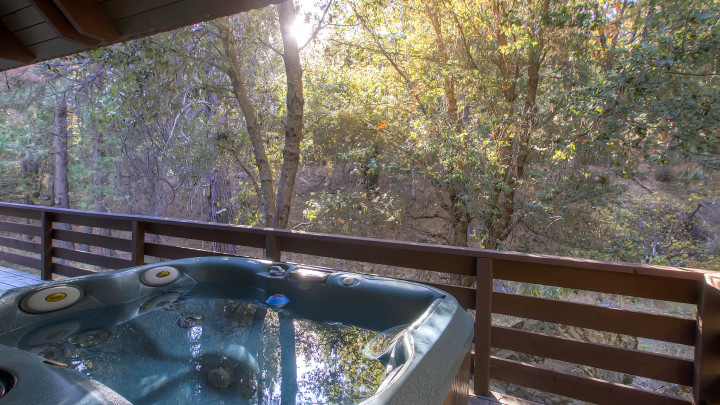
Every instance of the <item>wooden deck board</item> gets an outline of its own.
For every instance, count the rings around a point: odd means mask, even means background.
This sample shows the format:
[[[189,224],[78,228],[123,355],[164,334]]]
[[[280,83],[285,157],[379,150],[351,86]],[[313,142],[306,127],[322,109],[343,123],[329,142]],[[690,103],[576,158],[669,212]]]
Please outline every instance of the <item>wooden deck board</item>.
[[[43,282],[38,275],[33,274],[11,269],[4,267],[0,267],[0,292],[10,289],[30,285],[39,284]]]

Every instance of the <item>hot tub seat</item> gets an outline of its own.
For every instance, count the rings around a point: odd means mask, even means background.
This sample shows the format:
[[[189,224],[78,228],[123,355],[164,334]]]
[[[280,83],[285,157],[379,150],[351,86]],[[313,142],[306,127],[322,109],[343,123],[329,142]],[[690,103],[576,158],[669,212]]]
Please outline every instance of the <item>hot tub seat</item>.
[[[132,405],[126,399],[101,383],[86,377],[74,371],[56,365],[48,364],[43,358],[18,349],[0,345],[0,369],[14,378],[14,384],[0,399],[1,404],[66,404],[89,405]]]

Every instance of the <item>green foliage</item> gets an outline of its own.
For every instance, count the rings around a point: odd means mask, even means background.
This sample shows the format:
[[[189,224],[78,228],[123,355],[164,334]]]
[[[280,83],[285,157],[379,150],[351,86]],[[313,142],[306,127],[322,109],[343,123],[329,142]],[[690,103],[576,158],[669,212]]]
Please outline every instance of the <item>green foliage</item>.
[[[375,0],[332,3],[324,15],[326,3],[301,4],[305,20],[324,26],[303,52],[305,112],[301,162],[308,173],[316,166],[326,167],[324,182],[300,178],[291,223],[307,230],[629,261],[717,268],[717,239],[710,219],[717,196],[714,191],[720,166],[718,64],[720,5],[709,0],[686,3],[661,0],[542,2]],[[0,92],[0,191],[6,201],[51,204],[53,109],[63,95],[70,103],[71,198],[73,207],[169,216],[255,225],[264,224],[256,164],[245,122],[233,94],[216,22],[210,22],[3,74],[8,90]],[[230,18],[241,54],[239,60],[249,96],[265,133],[270,166],[276,168],[283,159],[285,80],[277,18],[273,7]],[[94,157],[100,133],[104,155]],[[216,194],[211,198],[203,194],[211,181]],[[687,225],[687,217],[700,206]]]
[[[306,203],[306,207],[303,211],[304,220],[308,223],[307,229],[316,232],[339,234],[347,234],[359,236],[373,236],[386,233],[399,223],[401,216],[401,211],[397,208],[397,203],[389,193],[374,195],[370,195],[366,192],[341,190],[336,193],[312,193]]]

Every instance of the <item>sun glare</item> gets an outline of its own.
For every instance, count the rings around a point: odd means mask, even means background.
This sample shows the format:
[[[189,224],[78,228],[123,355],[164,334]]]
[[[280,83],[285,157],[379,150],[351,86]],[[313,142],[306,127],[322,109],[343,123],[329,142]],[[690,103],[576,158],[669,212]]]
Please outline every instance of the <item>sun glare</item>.
[[[296,20],[291,29],[291,35],[295,38],[299,45],[301,45],[307,42],[312,34],[312,26],[299,19]]]

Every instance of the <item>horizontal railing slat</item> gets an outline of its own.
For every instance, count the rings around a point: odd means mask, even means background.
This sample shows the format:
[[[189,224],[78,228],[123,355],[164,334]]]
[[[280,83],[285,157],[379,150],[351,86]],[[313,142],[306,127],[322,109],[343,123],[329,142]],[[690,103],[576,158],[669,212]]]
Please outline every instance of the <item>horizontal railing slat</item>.
[[[249,233],[243,228],[232,228],[227,225],[217,224],[206,224],[209,226],[199,226],[193,223],[181,224],[155,223],[145,223],[145,232],[153,234],[167,236],[198,240],[221,243],[240,245],[259,248],[265,248],[265,236],[258,233]]]
[[[551,322],[616,333],[687,345],[691,346],[695,344],[695,334],[696,324],[695,320],[655,314],[595,306],[586,304],[532,297],[514,294],[494,292],[492,300],[492,309],[494,313]]]
[[[472,276],[475,270],[473,255],[464,256],[455,254],[427,250],[413,244],[388,243],[381,241],[333,235],[333,236],[296,233],[290,234],[275,232],[281,251],[348,260],[433,271]]]
[[[494,277],[498,279],[593,291],[685,303],[696,303],[699,297],[700,285],[696,280],[684,279],[680,278],[676,279],[652,275],[603,271],[561,266],[515,262],[507,260],[494,260]]]
[[[32,242],[19,239],[4,237],[0,237],[0,246],[4,246],[9,248],[21,250],[37,254],[40,254],[41,250],[41,245],[37,243]]]
[[[131,222],[127,220],[116,218],[110,215],[85,215],[81,212],[54,212],[52,215],[53,222],[67,223],[73,225],[79,225],[102,228],[125,231],[131,231]]]
[[[491,374],[492,378],[513,384],[561,395],[602,405],[632,404],[655,405],[692,405],[691,401],[659,394],[632,387],[591,378],[568,374],[510,360],[502,359],[492,356],[491,361]]]
[[[53,247],[52,251],[54,257],[87,264],[93,265],[110,269],[118,269],[130,267],[134,264],[129,260],[84,252],[72,249],[57,247]]]
[[[53,234],[54,239],[77,243],[116,250],[130,252],[132,240],[114,237],[68,230],[54,229]]]
[[[0,231],[10,232],[15,233],[33,236],[41,236],[41,228],[38,226],[16,223],[12,222],[0,221]]]
[[[23,266],[39,270],[41,264],[40,260],[22,255],[12,253],[0,250],[0,260],[6,261],[12,263]]]
[[[16,217],[34,220],[39,220],[41,215],[40,211],[35,209],[31,206],[22,206],[18,204],[4,204],[0,209],[0,215]]]
[[[53,263],[52,265],[53,273],[68,277],[75,277],[93,274],[96,274],[96,272],[89,270],[76,267],[64,264],[58,263]]]
[[[237,256],[230,254],[205,250],[167,245],[151,243],[145,243],[145,255],[166,259],[174,260],[187,258],[207,256]]]
[[[688,386],[692,386],[693,380],[693,361],[647,352],[589,342],[584,342],[515,329],[496,326],[492,326],[491,331],[491,343],[493,347],[594,367]]]
[[[455,286],[426,282],[421,282],[422,284],[431,286],[442,290],[452,295],[464,309],[475,309],[475,301],[476,293],[474,289],[470,288]]]
[[[31,206],[9,203],[0,203],[0,216],[6,210],[16,208],[31,211],[52,213],[55,221],[80,217],[102,220],[89,223],[68,222],[75,224],[93,226],[113,221],[126,222],[123,230],[130,230],[132,220],[147,224],[163,224],[212,230],[224,228],[236,230],[240,233],[260,235],[263,239],[267,234],[278,238],[281,242],[300,241],[299,250],[305,250],[308,241],[322,243],[335,241],[344,246],[356,245],[365,250],[382,249],[398,250],[407,253],[417,254],[421,253],[438,257],[458,256],[471,259],[480,258],[515,262],[520,265],[527,264],[553,267],[557,266],[582,270],[598,270],[611,273],[633,274],[642,276],[651,275],[666,279],[702,281],[703,275],[711,271],[696,269],[686,269],[649,265],[613,262],[512,252],[406,242],[355,237],[317,234],[294,231],[208,223],[143,216],[92,212],[41,206]],[[441,269],[437,271],[455,272],[451,270],[444,270],[452,260],[444,264],[439,260],[433,260],[431,267]],[[292,246],[282,246],[283,250],[298,253],[315,254],[311,251],[295,251]],[[433,270],[424,268],[421,263],[418,269]],[[97,226],[115,229],[110,226]],[[66,218],[62,215],[73,215]],[[364,261],[361,257],[358,261]]]

